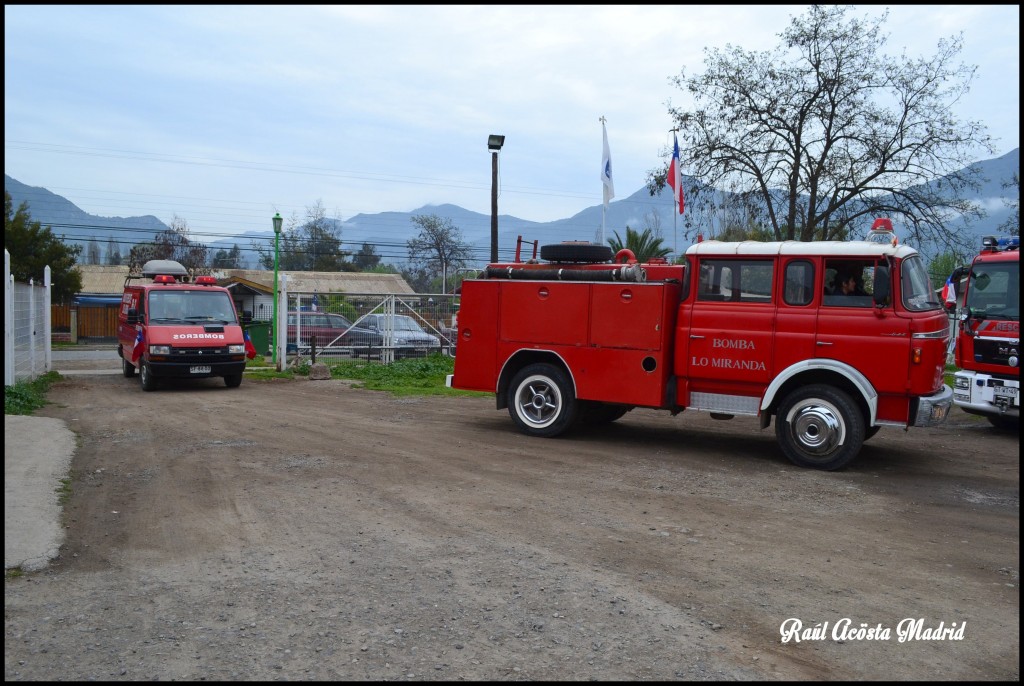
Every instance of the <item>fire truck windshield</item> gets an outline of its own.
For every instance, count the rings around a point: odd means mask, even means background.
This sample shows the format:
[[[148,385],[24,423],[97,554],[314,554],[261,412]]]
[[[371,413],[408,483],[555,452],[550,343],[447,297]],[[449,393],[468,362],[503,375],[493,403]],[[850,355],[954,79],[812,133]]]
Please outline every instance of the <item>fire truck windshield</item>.
[[[1004,263],[985,263],[975,264],[971,272],[968,285],[965,304],[971,316],[975,318],[1002,319],[1019,321],[1019,262],[1006,262]]]
[[[237,324],[235,312],[228,294],[221,291],[215,291],[195,289],[156,290],[149,292],[149,321],[154,324],[169,324],[187,322],[231,324]]]
[[[903,263],[901,284],[904,307],[911,311],[923,311],[937,309],[941,309],[942,306],[932,287],[924,262],[918,254],[905,259]]]

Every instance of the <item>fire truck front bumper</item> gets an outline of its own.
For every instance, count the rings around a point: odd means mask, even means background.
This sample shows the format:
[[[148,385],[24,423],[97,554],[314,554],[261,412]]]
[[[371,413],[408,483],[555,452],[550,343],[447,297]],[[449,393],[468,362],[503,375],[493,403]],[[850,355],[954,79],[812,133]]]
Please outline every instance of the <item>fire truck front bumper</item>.
[[[933,395],[918,398],[917,409],[911,425],[921,427],[936,426],[942,424],[946,419],[953,403],[953,390],[947,385],[943,384],[942,389]]]
[[[993,416],[1000,415],[1019,419],[1020,400],[1019,380],[994,377],[990,375],[966,370],[956,372],[954,380],[955,384],[954,397],[955,404],[963,410],[971,414]]]

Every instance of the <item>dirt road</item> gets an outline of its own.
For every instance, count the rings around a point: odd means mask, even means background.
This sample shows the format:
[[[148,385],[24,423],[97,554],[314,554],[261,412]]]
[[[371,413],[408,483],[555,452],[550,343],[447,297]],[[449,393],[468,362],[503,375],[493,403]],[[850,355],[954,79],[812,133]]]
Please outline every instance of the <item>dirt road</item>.
[[[73,494],[66,506],[67,543],[48,571],[7,579],[5,586],[5,680],[116,679],[604,680],[683,679],[1017,680],[1019,676],[1019,440],[957,410],[943,429],[882,430],[848,469],[830,474],[793,467],[754,420],[713,421],[707,414],[635,410],[613,425],[548,440],[527,438],[489,398],[397,398],[339,381],[246,381],[235,390],[214,379],[143,394],[136,381],[110,376],[69,377],[51,389],[52,404],[36,414],[64,419],[80,439],[72,465]],[[902,621],[920,622],[915,637],[901,642]],[[784,643],[780,628],[803,627]]]

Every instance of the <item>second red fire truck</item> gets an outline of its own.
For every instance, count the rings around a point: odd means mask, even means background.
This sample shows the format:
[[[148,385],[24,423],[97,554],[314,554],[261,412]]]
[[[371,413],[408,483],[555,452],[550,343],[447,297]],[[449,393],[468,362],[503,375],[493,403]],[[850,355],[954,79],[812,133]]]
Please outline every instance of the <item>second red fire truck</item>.
[[[656,260],[640,265],[628,249],[613,255],[607,245],[566,243],[542,246],[540,259],[493,264],[462,284],[454,373],[446,383],[454,388],[495,393],[498,410],[506,408],[518,429],[532,436],[553,438],[579,423],[597,424],[615,421],[634,408],[706,411],[719,420],[748,415],[766,429],[774,418],[777,440],[788,460],[803,467],[832,470],[846,466],[881,427],[929,426],[944,422],[952,402],[952,390],[942,382],[950,325],[931,284],[921,255],[908,246],[884,242],[705,242],[689,247],[682,265]]]

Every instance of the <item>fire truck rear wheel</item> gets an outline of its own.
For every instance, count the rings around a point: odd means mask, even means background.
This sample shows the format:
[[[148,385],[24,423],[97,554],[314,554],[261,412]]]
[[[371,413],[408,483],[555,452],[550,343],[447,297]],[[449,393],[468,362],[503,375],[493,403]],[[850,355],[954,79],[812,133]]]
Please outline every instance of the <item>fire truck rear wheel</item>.
[[[131,378],[135,376],[136,370],[134,365],[126,359],[122,357],[122,373],[125,378]]]
[[[564,371],[553,365],[539,363],[527,366],[518,372],[512,380],[508,393],[508,406],[510,415],[520,430],[528,435],[542,437],[551,437],[559,435],[569,428],[576,418],[577,406],[572,385]]]
[[[157,381],[150,371],[148,363],[144,362],[140,364],[139,372],[142,391],[152,391],[156,389],[157,385]]]
[[[865,437],[865,422],[860,410],[847,393],[828,385],[814,384],[791,392],[779,406],[776,423],[777,438],[787,458],[799,466],[830,471],[843,468],[858,455]]]

